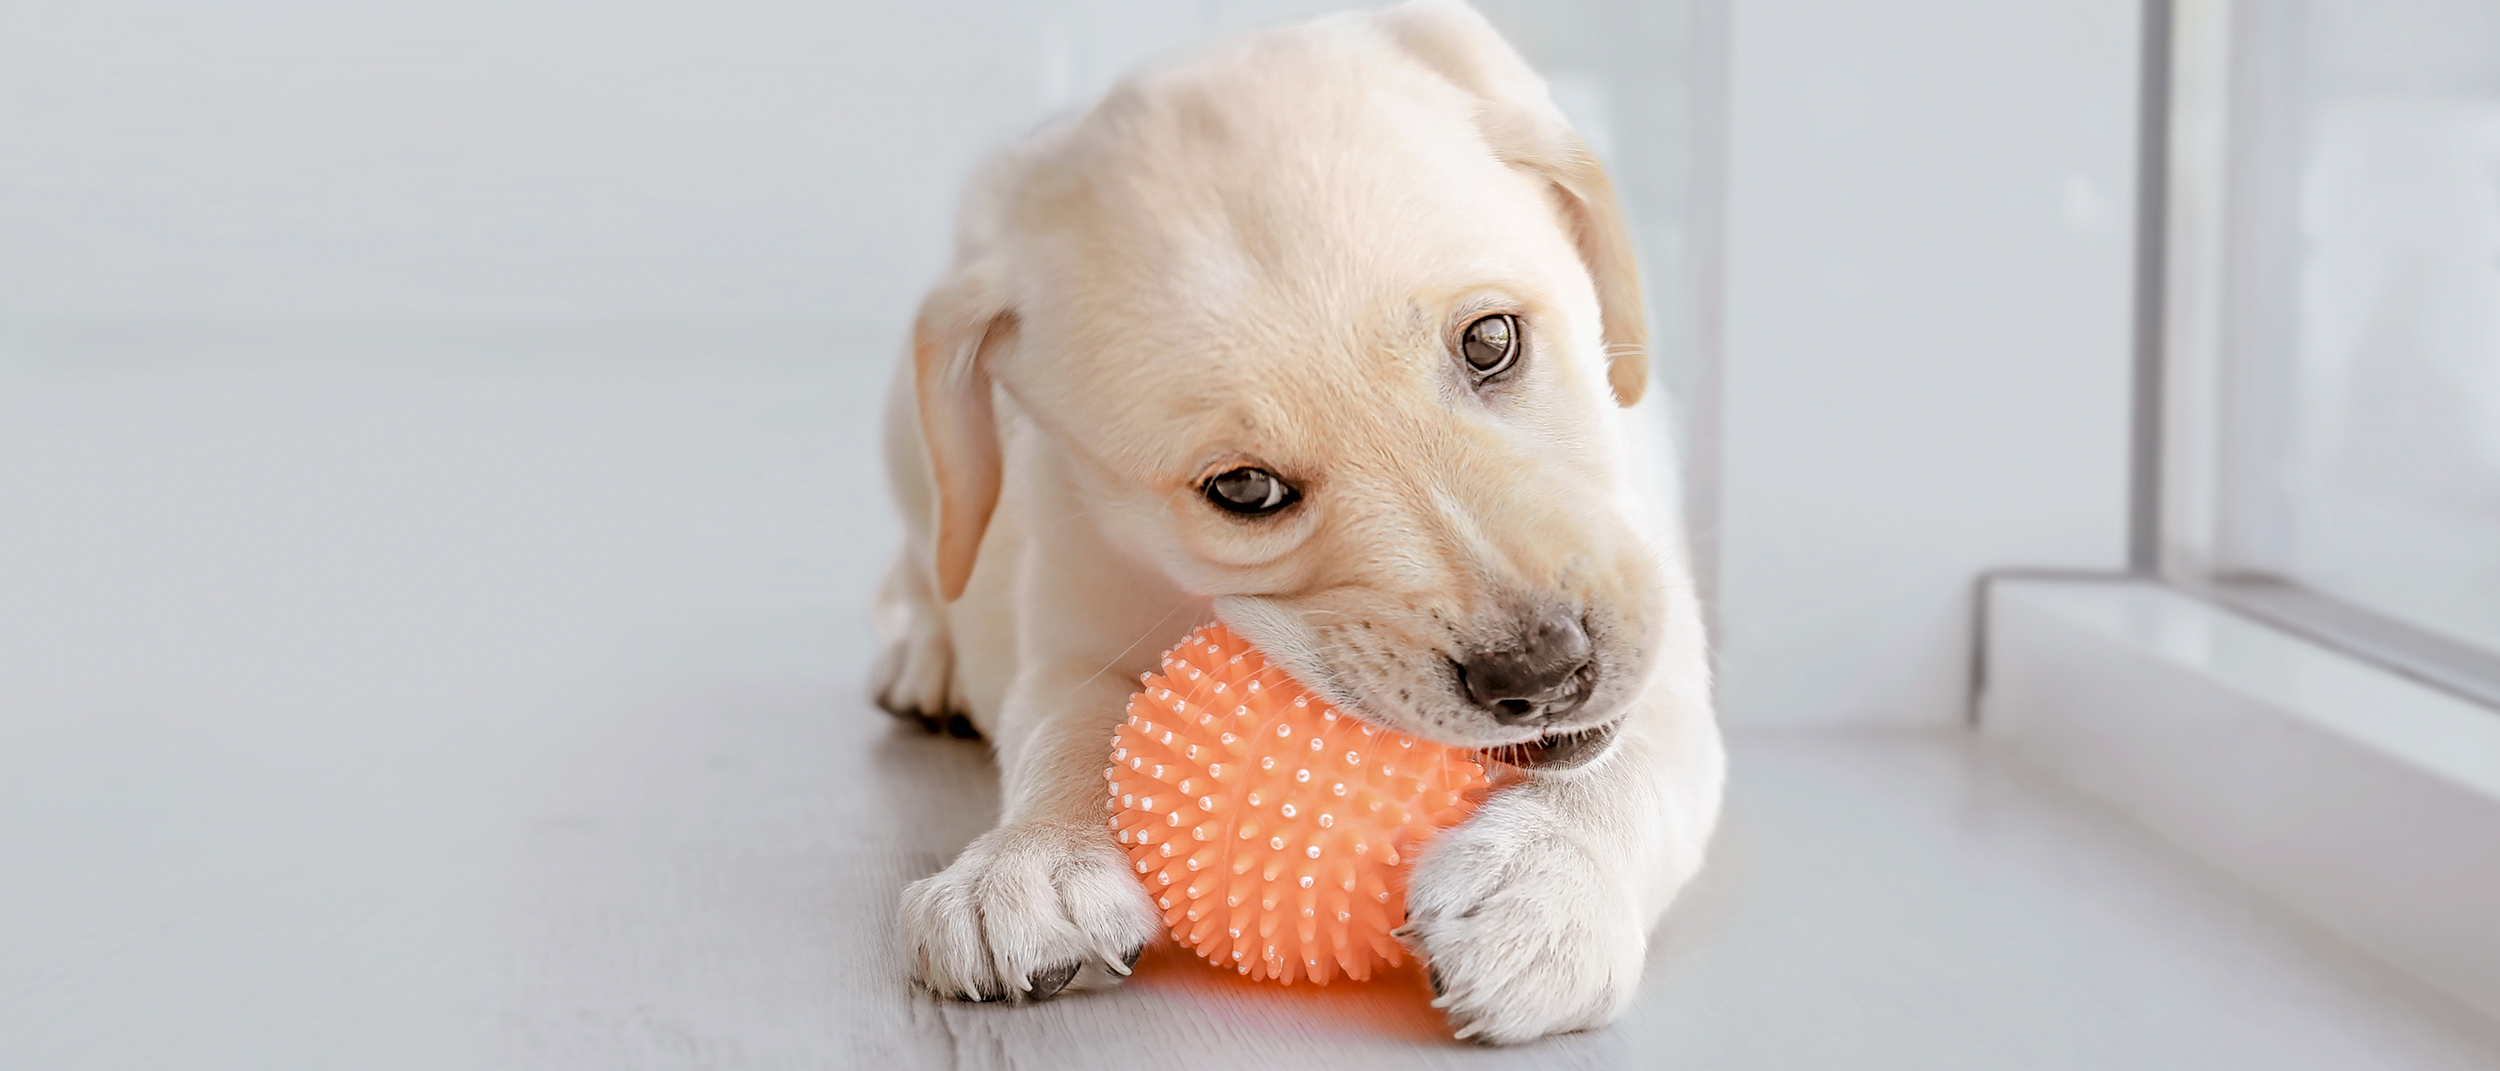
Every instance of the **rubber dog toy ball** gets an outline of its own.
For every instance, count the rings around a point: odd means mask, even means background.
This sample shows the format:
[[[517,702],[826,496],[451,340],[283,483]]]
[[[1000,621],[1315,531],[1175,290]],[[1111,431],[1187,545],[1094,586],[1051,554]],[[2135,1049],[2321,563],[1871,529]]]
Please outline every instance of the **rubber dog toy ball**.
[[[1471,815],[1487,777],[1475,754],[1369,724],[1315,696],[1221,623],[1208,623],[1163,656],[1160,675],[1147,674],[1113,740],[1108,779],[1110,825],[1176,941],[1210,962],[1259,979],[1324,984],[1340,974],[1359,981],[1403,958],[1392,932],[1404,922],[1405,875],[1417,851],[1431,836]]]

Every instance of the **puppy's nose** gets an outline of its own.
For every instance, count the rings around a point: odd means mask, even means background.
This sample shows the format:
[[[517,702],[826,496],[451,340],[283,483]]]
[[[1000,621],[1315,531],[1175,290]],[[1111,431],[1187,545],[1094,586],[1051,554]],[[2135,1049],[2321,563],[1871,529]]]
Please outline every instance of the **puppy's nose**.
[[[1503,724],[1523,724],[1560,716],[1576,709],[1587,696],[1581,672],[1589,665],[1591,646],[1586,633],[1576,617],[1548,610],[1532,617],[1517,647],[1484,650],[1458,662],[1458,671],[1466,694]]]

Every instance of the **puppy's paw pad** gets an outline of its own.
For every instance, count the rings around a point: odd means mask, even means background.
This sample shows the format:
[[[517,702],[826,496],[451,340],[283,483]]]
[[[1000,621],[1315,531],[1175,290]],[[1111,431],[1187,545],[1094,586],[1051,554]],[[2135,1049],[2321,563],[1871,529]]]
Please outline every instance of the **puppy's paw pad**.
[[[903,897],[902,924],[918,983],[939,995],[967,1001],[1011,997],[1040,1000],[1124,973],[1159,930],[1159,920],[1116,846],[1104,832],[1049,826],[997,828],[974,842],[946,870],[908,886]]]
[[[1602,1025],[1620,1013],[1635,991],[1646,948],[1646,933],[1627,883],[1592,853],[1550,832],[1550,825],[1492,812],[1447,834],[1418,864],[1409,893],[1409,921],[1399,934],[1423,956],[1436,998],[1459,1038],[1485,1044],[1509,1044]]]

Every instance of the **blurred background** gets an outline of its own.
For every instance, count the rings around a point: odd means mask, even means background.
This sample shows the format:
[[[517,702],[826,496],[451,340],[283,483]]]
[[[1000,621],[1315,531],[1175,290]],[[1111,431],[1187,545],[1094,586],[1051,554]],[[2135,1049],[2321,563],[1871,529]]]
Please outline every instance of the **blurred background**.
[[[935,869],[996,806],[978,751],[894,737],[860,697],[871,655],[864,606],[898,534],[875,453],[882,394],[921,292],[945,261],[960,184],[980,155],[1091,101],[1123,73],[1220,36],[1339,4],[1024,0],[971,3],[74,3],[0,2],[0,1062],[19,1067],[548,1064],[709,1066],[906,1059],[905,1038],[961,1013],[893,1002],[875,1027],[818,1018],[828,1003],[896,1001],[882,928],[900,883]],[[2472,675],[2500,646],[2500,4],[2479,0],[2310,0],[2272,4],[1791,0],[1492,0],[1478,5],[1528,57],[1614,175],[1641,250],[1729,724],[1741,733],[1959,734],[1971,719],[1978,579],[2014,567],[2140,574],[2325,602]],[[1961,803],[1989,794],[1921,758],[1873,773],[1768,752],[1755,768],[1787,788],[1927,779]],[[1748,1001],[1782,1000],[1776,970],[1702,1026],[1745,1039]],[[1749,864],[1807,887],[1831,864],[1793,846]],[[2278,1043],[2349,1055],[2379,1050],[2362,1030]],[[1997,921],[2027,941],[2066,925],[2046,910]],[[1985,969],[1937,993],[2005,991]]]

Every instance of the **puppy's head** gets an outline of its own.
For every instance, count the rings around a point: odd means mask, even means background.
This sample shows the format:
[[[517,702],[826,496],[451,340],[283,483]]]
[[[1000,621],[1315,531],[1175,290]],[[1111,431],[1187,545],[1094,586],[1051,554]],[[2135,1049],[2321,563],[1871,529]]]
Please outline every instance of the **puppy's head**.
[[[1645,385],[1644,325],[1628,241],[1603,172],[1571,134],[1531,71],[1471,9],[1451,3],[1332,18],[1255,37],[1188,66],[1131,80],[1083,117],[1009,157],[975,190],[955,271],[924,308],[917,333],[922,414],[940,484],[939,581],[949,597],[962,588],[999,484],[993,384],[1066,456],[1073,502],[1111,540],[1154,562],[1313,688],[1383,724],[1534,765],[1566,767],[1599,755],[1660,650],[1665,585],[1644,496],[1623,471],[1625,423],[1610,411],[1637,400]]]

